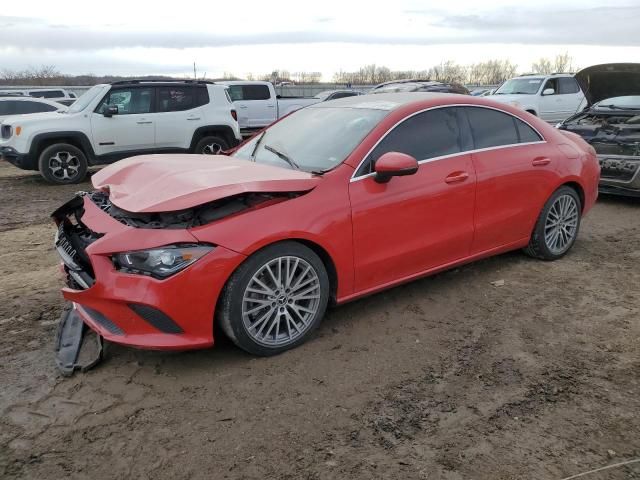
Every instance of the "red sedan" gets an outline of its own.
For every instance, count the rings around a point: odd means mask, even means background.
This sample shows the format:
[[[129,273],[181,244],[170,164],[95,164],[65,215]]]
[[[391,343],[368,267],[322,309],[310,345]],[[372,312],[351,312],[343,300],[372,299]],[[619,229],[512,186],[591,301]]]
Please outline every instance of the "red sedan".
[[[56,246],[62,258],[68,284],[62,295],[73,304],[73,313],[108,341],[142,348],[179,349],[210,347],[214,342],[215,322],[238,346],[253,354],[268,355],[282,352],[307,340],[324,316],[328,303],[338,304],[474,260],[518,249],[543,260],[555,260],[566,254],[577,239],[581,218],[596,202],[599,169],[593,149],[575,135],[555,129],[524,111],[480,98],[447,94],[397,93],[353,97],[316,104],[291,114],[242,145],[230,156],[154,155],[129,158],[93,175],[94,192],[80,194],[53,213],[58,227]]]

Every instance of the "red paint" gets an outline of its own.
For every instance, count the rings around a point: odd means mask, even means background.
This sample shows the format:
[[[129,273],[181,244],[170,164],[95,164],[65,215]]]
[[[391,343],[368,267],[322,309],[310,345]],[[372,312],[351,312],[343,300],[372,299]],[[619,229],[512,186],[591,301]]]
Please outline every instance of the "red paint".
[[[295,191],[304,193],[294,198],[225,218],[213,223],[188,230],[151,230],[126,227],[86,200],[83,220],[91,230],[106,234],[87,249],[96,274],[97,284],[85,291],[63,290],[64,297],[101,312],[121,327],[125,336],[111,336],[80,310],[89,325],[114,342],[145,348],[178,349],[212,346],[214,314],[219,295],[231,273],[251,254],[274,242],[295,238],[323,249],[334,266],[337,279],[336,295],[339,303],[477,259],[526,246],[537,217],[552,192],[565,183],[576,184],[582,192],[585,213],[595,204],[600,171],[593,150],[577,136],[567,136],[534,117],[513,107],[473,97],[449,95],[435,95],[404,106],[390,113],[363,141],[341,165],[321,177],[299,172],[221,157],[180,156],[131,159],[106,168],[93,177],[97,188],[109,188],[114,204],[129,211],[177,210],[245,191]],[[391,178],[387,183],[377,183],[374,175],[351,182],[355,168],[388,129],[412,113],[441,105],[460,103],[491,106],[526,120],[542,134],[547,142],[464,153],[421,163],[416,174]],[[109,258],[112,253],[179,243],[207,242],[218,247],[185,270],[165,280],[116,272]],[[182,327],[184,334],[161,334],[125,306],[129,302],[145,303],[163,311]],[[407,166],[409,160],[396,156],[393,162]]]

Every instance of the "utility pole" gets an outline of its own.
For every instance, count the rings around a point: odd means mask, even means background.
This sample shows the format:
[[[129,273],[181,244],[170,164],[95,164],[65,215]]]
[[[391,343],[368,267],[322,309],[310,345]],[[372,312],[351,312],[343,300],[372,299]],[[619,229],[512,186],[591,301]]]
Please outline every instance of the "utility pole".
[[[197,80],[196,69],[196,63],[194,60],[193,66],[194,76],[194,80]]]

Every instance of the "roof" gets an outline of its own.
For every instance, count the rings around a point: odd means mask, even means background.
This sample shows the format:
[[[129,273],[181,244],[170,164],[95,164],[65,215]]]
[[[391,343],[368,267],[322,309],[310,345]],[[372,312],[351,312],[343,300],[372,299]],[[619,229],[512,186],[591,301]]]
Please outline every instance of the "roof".
[[[337,108],[335,107],[353,108],[374,109],[391,111],[411,103],[448,97],[456,94],[444,93],[418,92],[403,92],[401,93],[388,93],[372,94],[346,97],[326,102],[314,104],[306,108]],[[465,99],[470,96],[464,95]]]

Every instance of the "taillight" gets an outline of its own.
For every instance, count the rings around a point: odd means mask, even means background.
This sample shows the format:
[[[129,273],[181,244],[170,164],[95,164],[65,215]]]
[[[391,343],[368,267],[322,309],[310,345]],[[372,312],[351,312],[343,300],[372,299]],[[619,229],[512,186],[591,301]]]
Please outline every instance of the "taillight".
[[[237,120],[237,114],[236,110],[231,109],[233,110],[231,110],[231,115],[236,122]]]

